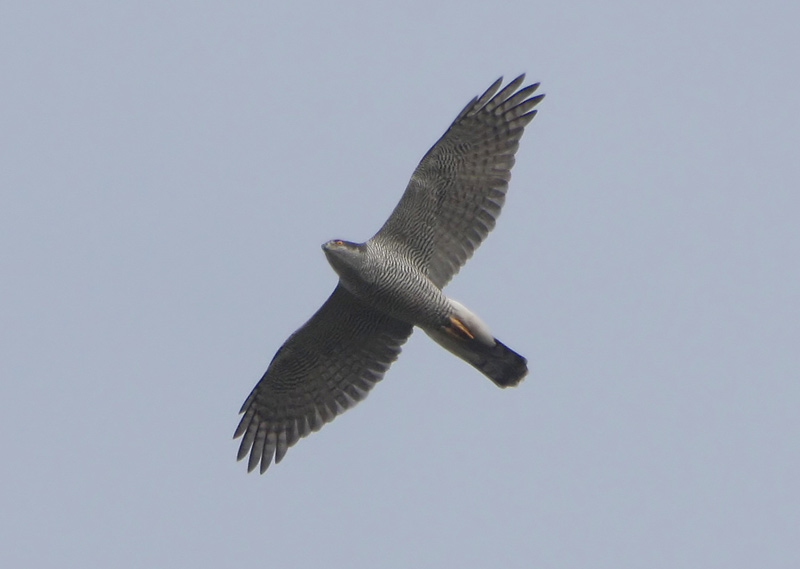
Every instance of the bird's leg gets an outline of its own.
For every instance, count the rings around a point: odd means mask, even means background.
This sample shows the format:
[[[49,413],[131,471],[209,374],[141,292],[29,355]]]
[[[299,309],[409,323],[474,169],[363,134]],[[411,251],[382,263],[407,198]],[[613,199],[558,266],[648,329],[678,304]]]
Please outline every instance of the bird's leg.
[[[449,319],[450,325],[445,327],[446,332],[459,339],[465,340],[467,339],[472,340],[476,337],[459,318],[455,316],[450,316]]]

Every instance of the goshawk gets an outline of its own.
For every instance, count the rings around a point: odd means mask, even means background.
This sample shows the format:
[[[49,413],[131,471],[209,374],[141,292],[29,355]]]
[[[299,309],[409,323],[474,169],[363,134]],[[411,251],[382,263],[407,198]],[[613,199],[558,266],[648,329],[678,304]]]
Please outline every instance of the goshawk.
[[[402,198],[382,228],[364,244],[332,239],[321,247],[339,278],[338,285],[319,311],[283,344],[239,412],[244,414],[233,438],[243,436],[238,454],[240,460],[249,454],[248,472],[260,464],[260,473],[264,473],[274,459],[277,464],[295,443],[364,398],[396,358],[416,325],[442,346],[480,371],[501,387],[516,386],[527,373],[527,360],[496,339],[477,315],[458,302],[445,296],[441,290],[454,276],[494,226],[503,205],[519,141],[543,95],[533,96],[539,84],[522,87],[524,74],[501,89],[502,77],[465,107],[439,141],[426,154],[414,172]]]

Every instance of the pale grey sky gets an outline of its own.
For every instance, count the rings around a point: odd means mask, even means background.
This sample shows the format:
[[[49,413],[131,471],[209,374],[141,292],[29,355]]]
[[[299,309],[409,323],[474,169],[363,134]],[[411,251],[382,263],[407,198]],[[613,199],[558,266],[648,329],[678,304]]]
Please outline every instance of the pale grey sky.
[[[786,2],[465,2],[214,3],[6,2],[0,10],[0,473],[0,567],[375,567],[556,568],[795,567],[800,556],[800,317],[799,4]],[[380,226],[401,195],[412,169],[468,100],[495,80],[525,71],[547,95],[519,150],[505,209],[496,229],[446,291],[478,312],[505,343],[529,357],[531,372],[520,388],[504,391],[417,332],[389,373],[364,402],[292,449],[266,476],[247,475],[231,439],[239,407],[284,339],[318,308],[337,282],[318,245],[331,238],[365,240]]]

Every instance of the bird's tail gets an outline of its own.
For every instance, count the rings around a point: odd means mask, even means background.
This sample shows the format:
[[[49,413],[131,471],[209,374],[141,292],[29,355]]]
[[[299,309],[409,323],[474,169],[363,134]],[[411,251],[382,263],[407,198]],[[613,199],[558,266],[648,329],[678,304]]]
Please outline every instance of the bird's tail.
[[[426,328],[425,332],[439,344],[480,371],[500,387],[517,386],[528,372],[526,358],[515,352],[491,335],[486,326],[477,316],[458,302],[450,300],[457,312],[451,316],[447,325],[437,328]]]

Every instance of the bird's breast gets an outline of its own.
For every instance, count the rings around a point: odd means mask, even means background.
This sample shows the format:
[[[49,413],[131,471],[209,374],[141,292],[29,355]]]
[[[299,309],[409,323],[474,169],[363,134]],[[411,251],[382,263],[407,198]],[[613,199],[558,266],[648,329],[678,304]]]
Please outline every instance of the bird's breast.
[[[363,271],[349,275],[346,281],[340,276],[340,281],[349,291],[375,308],[396,318],[418,326],[430,326],[437,325],[447,318],[449,311],[449,305],[446,298],[435,284],[423,273],[411,265],[399,259],[389,259],[365,264]]]

